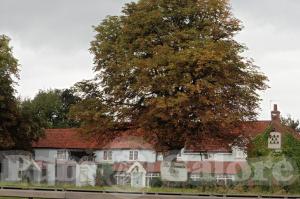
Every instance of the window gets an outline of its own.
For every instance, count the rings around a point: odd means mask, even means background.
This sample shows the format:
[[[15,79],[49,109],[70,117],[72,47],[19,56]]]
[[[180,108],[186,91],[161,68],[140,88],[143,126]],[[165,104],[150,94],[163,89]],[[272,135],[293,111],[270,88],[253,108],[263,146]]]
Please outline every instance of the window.
[[[207,153],[203,154],[203,159],[208,159],[209,157]]]
[[[217,175],[216,177],[217,183],[223,185],[227,185],[228,183],[232,183],[234,179],[233,175],[229,175],[223,174],[225,175],[220,174],[222,175]]]
[[[60,150],[58,151],[57,152],[57,159],[65,160],[66,158],[66,151],[64,150]]]
[[[44,165],[42,168],[42,177],[46,177],[47,175],[47,169]]]
[[[73,176],[73,167],[72,166],[68,166],[67,169],[67,176],[68,178],[72,178]]]
[[[23,166],[24,162],[22,158],[19,158],[19,169],[23,169]]]
[[[112,160],[112,151],[104,151],[103,158],[103,160]]]
[[[56,165],[55,168],[55,178],[59,177],[58,176],[58,165]]]
[[[129,160],[133,160],[133,151],[130,151],[129,154]]]
[[[201,174],[191,174],[190,177],[192,181],[200,181],[202,177]]]
[[[138,160],[138,151],[134,151],[134,160]]]
[[[118,174],[114,174],[116,175],[114,176],[116,180],[116,184],[119,185],[125,185],[130,184],[131,181],[130,174],[124,173],[116,173]]]
[[[108,156],[107,151],[104,151],[103,158],[103,160],[107,160]]]
[[[23,175],[23,173],[20,169],[18,172],[18,178],[22,179]]]
[[[19,167],[18,176],[21,180],[23,178],[23,174],[24,160],[21,158],[19,158]]]
[[[214,178],[214,174],[206,173],[202,173],[202,172],[200,173],[194,173],[190,174],[190,177],[189,178],[193,181],[200,181],[207,182],[215,180]]]
[[[138,160],[138,151],[130,151],[129,154],[129,160]]]

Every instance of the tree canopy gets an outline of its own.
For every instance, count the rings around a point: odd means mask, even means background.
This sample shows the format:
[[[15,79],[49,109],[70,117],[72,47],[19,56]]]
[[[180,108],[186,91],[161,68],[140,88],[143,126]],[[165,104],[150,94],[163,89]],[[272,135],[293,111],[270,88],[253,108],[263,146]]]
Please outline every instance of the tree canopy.
[[[286,126],[292,128],[294,130],[299,132],[300,130],[300,121],[293,118],[291,117],[293,116],[289,115],[286,117],[281,117],[281,123]]]
[[[10,39],[4,35],[0,35],[0,149],[6,149],[10,148],[21,149],[27,149],[31,147],[31,142],[37,139],[41,135],[43,131],[40,125],[39,121],[34,119],[34,116],[31,111],[23,107],[17,99],[16,100],[14,85],[15,85],[14,78],[18,78],[18,60],[14,57],[12,53],[12,49],[9,45]]]
[[[127,128],[144,129],[148,138],[155,141],[158,148],[169,149],[179,149],[188,141],[200,139],[208,133],[212,133],[216,136],[228,137],[226,133],[242,121],[255,119],[260,99],[257,92],[266,89],[266,76],[261,73],[251,60],[240,55],[246,50],[245,46],[235,41],[234,37],[241,29],[241,22],[233,16],[228,0],[171,0],[141,0],[136,3],[130,3],[125,5],[122,16],[109,16],[99,25],[95,27],[96,35],[91,44],[90,50],[94,56],[95,81],[82,83],[95,94],[90,95],[72,110],[72,117],[82,121],[82,126],[88,132],[93,132],[104,138],[115,136],[117,132]]]
[[[22,102],[22,105],[28,109],[31,110],[41,123],[44,128],[63,128],[78,127],[79,123],[78,122],[68,118],[68,113],[71,106],[76,103],[79,102],[80,98],[75,96],[72,89],[67,89],[61,90],[57,89],[51,90],[52,89],[44,91],[45,90],[40,90],[38,94],[32,99],[27,99]]]

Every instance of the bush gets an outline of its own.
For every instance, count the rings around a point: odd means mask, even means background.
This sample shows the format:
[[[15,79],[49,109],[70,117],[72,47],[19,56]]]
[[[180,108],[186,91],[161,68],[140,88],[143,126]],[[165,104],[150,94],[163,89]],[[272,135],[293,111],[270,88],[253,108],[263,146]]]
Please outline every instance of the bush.
[[[108,164],[102,164],[98,165],[96,173],[96,186],[110,186],[114,184],[113,173],[112,169],[112,165]]]
[[[189,179],[187,183],[187,188],[197,188],[201,186],[201,181],[196,181]]]
[[[161,178],[154,178],[150,179],[150,182],[149,183],[151,187],[161,187],[163,183],[162,182]]]
[[[185,188],[187,186],[187,182],[181,182],[167,181],[163,181],[162,184],[164,187],[173,188]]]

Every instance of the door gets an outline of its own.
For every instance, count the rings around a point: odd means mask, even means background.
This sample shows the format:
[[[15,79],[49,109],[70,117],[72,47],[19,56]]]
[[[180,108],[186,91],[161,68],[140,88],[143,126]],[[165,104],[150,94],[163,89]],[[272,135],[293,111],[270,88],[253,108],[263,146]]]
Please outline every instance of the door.
[[[143,187],[143,173],[141,172],[133,172],[131,175],[131,183],[132,187]]]

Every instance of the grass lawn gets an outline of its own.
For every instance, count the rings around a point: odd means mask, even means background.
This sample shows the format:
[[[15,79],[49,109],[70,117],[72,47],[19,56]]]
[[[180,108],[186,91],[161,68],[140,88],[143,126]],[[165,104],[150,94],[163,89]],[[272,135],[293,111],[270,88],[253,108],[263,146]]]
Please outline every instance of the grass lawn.
[[[176,193],[185,193],[214,194],[243,194],[266,195],[288,195],[285,191],[279,187],[272,187],[269,189],[264,191],[260,187],[256,187],[249,189],[245,190],[243,186],[236,186],[231,188],[229,187],[215,187],[211,188],[207,187],[205,188],[201,187],[195,188],[171,188],[167,187],[137,188],[133,188],[129,186],[109,186],[111,187],[105,186],[91,186],[77,187],[74,185],[66,184],[62,184],[53,186],[42,184],[38,184],[16,183],[6,183],[0,182],[0,187],[3,186],[15,187],[27,189],[28,188],[51,188],[67,190],[69,189],[90,190],[97,190],[101,191],[103,190],[107,191],[130,192],[153,192]],[[294,194],[299,194],[298,192]]]

